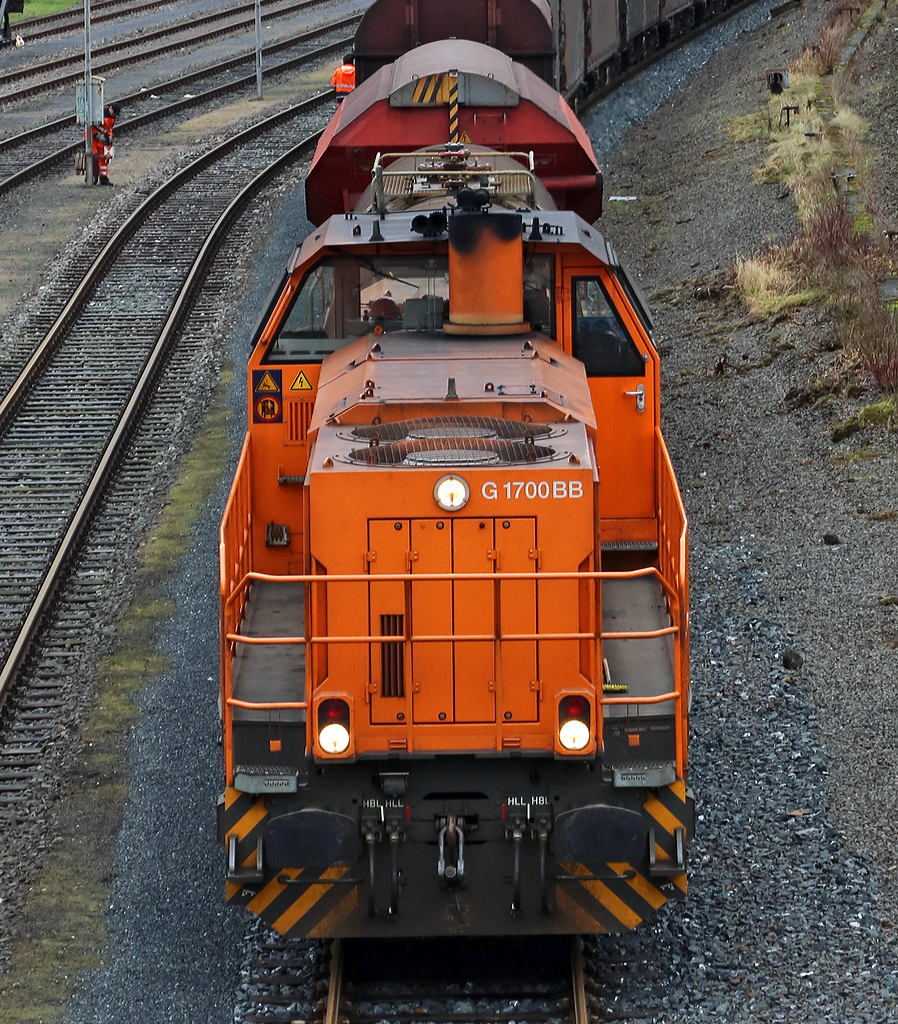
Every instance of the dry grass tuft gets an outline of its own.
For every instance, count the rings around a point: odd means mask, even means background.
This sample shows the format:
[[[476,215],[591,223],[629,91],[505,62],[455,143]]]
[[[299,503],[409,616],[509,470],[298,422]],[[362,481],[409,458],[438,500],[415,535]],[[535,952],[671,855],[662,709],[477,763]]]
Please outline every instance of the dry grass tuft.
[[[848,108],[840,109],[821,138],[815,100],[821,86],[819,79],[833,72],[857,19],[854,12],[844,8],[833,11],[818,40],[790,70],[789,105],[800,109],[792,112],[788,129],[782,120],[783,96],[770,96],[763,114],[776,139],[769,158],[755,173],[755,180],[762,183],[785,182],[793,193],[802,230],[790,244],[775,246],[763,257],[738,260],[736,270],[737,291],[753,315],[766,316],[824,297],[832,306],[838,323],[837,336],[849,360],[864,368],[885,392],[898,392],[898,310],[885,307],[876,284],[893,270],[887,254],[875,238],[874,216],[853,214],[840,195],[836,173],[849,156],[856,172],[852,190],[863,197],[872,164],[863,146],[866,123]],[[746,119],[733,128],[734,136],[751,137],[758,125]]]
[[[829,14],[826,27],[821,31],[816,44],[806,50],[799,59],[795,66],[797,70],[805,74],[822,77],[832,74],[838,64],[843,50],[860,15],[859,9],[847,8],[837,8]]]
[[[889,394],[898,393],[898,310],[885,306],[875,289],[873,295],[868,291],[857,298],[848,316],[839,329],[846,351],[855,352],[883,391]]]
[[[754,316],[767,317],[786,309],[808,304],[819,298],[819,293],[812,289],[802,289],[796,277],[783,260],[767,258],[738,258],[736,269],[736,284],[737,292]]]

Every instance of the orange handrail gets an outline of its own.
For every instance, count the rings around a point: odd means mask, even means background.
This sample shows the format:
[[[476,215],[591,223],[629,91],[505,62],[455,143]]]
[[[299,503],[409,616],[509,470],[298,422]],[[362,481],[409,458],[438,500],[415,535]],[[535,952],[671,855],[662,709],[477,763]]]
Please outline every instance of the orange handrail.
[[[470,581],[533,580],[543,581],[564,580],[619,580],[655,576],[667,597],[677,600],[678,593],[664,578],[658,568],[651,566],[640,569],[620,571],[554,571],[457,573],[453,572],[429,573],[386,573],[374,575],[364,573],[354,574],[332,574],[277,575],[249,571],[233,590],[227,603],[234,601],[238,592],[253,581],[283,583],[303,583],[324,584],[333,583],[434,582],[443,581],[466,582]]]
[[[246,439],[220,529],[221,570],[222,699],[227,765],[231,762],[232,707],[270,711],[308,709],[309,702],[248,702],[232,697],[232,659],[226,653],[238,644],[305,644],[309,645],[410,643],[552,641],[593,641],[598,656],[600,641],[650,639],[670,635],[674,641],[676,690],[650,697],[604,696],[600,683],[594,685],[597,706],[655,704],[670,700],[675,702],[676,761],[678,777],[682,778],[687,762],[685,702],[689,684],[687,523],[684,508],[661,430],[656,430],[656,482],[659,566],[625,571],[430,573],[343,574],[339,575],[312,574],[281,576],[252,571],[251,455],[250,438]],[[657,579],[667,600],[670,625],[658,630],[570,632],[502,634],[497,630],[489,634],[404,635],[392,636],[313,636],[307,619],[307,635],[284,637],[251,637],[238,632],[252,582],[302,583],[313,588],[322,584],[404,582],[407,588],[417,582],[515,581],[588,580],[625,580],[650,576]],[[601,742],[602,715],[598,715],[597,732]]]
[[[676,652],[678,660],[675,670],[680,683],[681,694],[677,701],[675,719],[677,727],[677,754],[678,774],[688,766],[686,715],[683,702],[688,700],[689,676],[689,637],[688,633],[689,597],[688,556],[688,524],[682,499],[665,442],[660,430],[656,427],[657,507],[657,518],[659,525],[659,562],[662,575],[671,581],[679,596],[676,608],[670,608],[671,619],[679,626],[679,640]]]
[[[253,582],[264,582],[318,585],[331,583],[414,582],[488,580],[497,583],[504,579],[565,580],[614,580],[639,578],[649,576],[657,579],[668,598],[672,624],[657,630],[541,632],[505,634],[497,631],[487,634],[406,634],[385,636],[363,635],[312,635],[271,637],[253,637],[230,628],[223,636],[229,644],[268,645],[333,645],[364,644],[368,646],[402,642],[414,643],[547,641],[588,640],[597,644],[604,640],[639,640],[671,635],[679,647],[681,628],[678,615],[679,595],[655,567],[617,572],[610,571],[454,573],[400,573],[371,575],[366,573],[335,575],[309,574],[282,576],[248,571],[225,602],[229,621],[235,619],[234,606],[243,607],[242,598]],[[675,716],[677,771],[682,772],[683,758],[679,713],[682,690],[678,689],[650,697],[606,696],[600,692],[595,695],[598,706],[658,704],[668,700],[675,700],[677,711]],[[308,702],[245,702],[226,695],[225,706],[274,711],[308,708]],[[601,715],[597,724],[601,742]]]
[[[235,582],[245,577],[253,563],[252,533],[251,456],[251,435],[247,432],[244,442],[230,493],[226,505],[219,532],[220,566],[220,633],[223,638],[235,613],[230,599],[236,591]],[[222,640],[220,647],[220,695],[225,761],[230,779],[233,752],[232,737],[232,665]],[[237,622],[241,620],[248,595],[246,589],[240,598],[236,613]]]
[[[338,635],[303,637],[254,637],[238,633],[227,633],[226,638],[230,641],[254,645],[337,644],[360,644],[410,642],[414,643],[520,641],[594,640],[599,639],[650,639],[662,636],[675,634],[680,630],[676,625],[657,630],[598,633],[588,632],[533,633],[513,634],[496,633],[482,634],[412,635],[401,634],[379,635]]]

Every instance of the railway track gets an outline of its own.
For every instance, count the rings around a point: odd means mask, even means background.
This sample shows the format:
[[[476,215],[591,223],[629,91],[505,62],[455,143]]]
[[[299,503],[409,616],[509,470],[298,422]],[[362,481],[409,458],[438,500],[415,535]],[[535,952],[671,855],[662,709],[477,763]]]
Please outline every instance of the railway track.
[[[49,14],[20,20],[15,23],[15,29],[28,43],[38,39],[57,36],[72,32],[83,32],[84,27],[83,8],[73,7]],[[161,6],[156,0],[139,0],[135,3],[124,0],[91,0],[91,25],[95,26],[157,9]],[[238,15],[254,10],[254,2],[245,2],[227,8],[219,13],[219,17]],[[262,0],[262,9],[271,8],[282,0]]]
[[[92,74],[100,75],[110,74],[127,65],[149,61],[172,51],[198,47],[222,36],[251,30],[254,26],[253,4],[248,4],[222,12],[216,12],[106,44],[92,47]],[[81,49],[60,57],[19,68],[0,75],[0,102],[11,102],[78,82],[84,77],[84,55],[82,42]],[[326,4],[329,0],[281,0],[276,10],[270,10],[262,14],[262,22],[285,18]],[[248,7],[250,14],[240,13]]]
[[[268,939],[260,944],[245,989],[242,1024],[287,1024],[300,1020],[323,1024],[512,1024],[592,1024],[601,1018],[595,1016],[595,1001],[588,994],[581,939],[571,938],[472,940],[387,940],[375,944],[352,940],[323,943]]]
[[[186,109],[213,102],[228,93],[255,89],[254,54],[248,54],[226,60],[129,95],[115,98],[128,112],[138,112],[116,124],[116,137],[120,138],[128,132]],[[83,149],[74,114],[0,141],[0,195],[73,157],[74,153]],[[264,49],[263,58],[279,54],[282,58],[277,63],[263,66],[263,78],[271,79],[344,51],[352,42],[352,36],[346,33],[360,21],[360,16],[352,16],[291,37]],[[187,86],[202,81],[203,91],[165,103],[161,98],[167,94],[179,93]],[[311,50],[310,44],[329,36],[334,37]],[[240,74],[243,67],[253,67],[252,73]]]
[[[47,790],[47,748],[63,734],[71,706],[71,670],[103,606],[110,581],[109,556],[123,522],[132,514],[147,480],[142,472],[153,459],[154,443],[150,437],[129,460],[127,475],[104,500],[101,483],[83,516],[79,503],[37,597],[38,610],[13,647],[17,669],[0,677],[0,821],[13,827],[34,810]],[[468,992],[445,992],[445,983],[428,988],[401,987],[402,977],[391,981],[392,988],[370,988],[344,960],[345,946],[337,943],[333,951],[319,943],[266,942],[259,951],[251,980],[257,991],[244,1019],[249,1024],[302,1020],[323,1024],[368,1024],[434,1020],[448,1024],[525,1021],[553,1024],[585,1024],[589,1021],[644,1021],[652,1018],[602,1005],[589,997],[580,943],[575,940],[570,955],[570,978],[556,979],[544,988],[533,981],[533,970],[517,980],[510,974],[497,984]],[[68,511],[45,502],[49,490],[56,494],[82,467],[71,458],[42,475],[38,468],[25,485],[38,490],[38,508],[53,535],[61,533]],[[105,395],[113,390],[114,377],[97,377],[103,358],[92,352],[79,353],[65,359],[47,356],[60,381],[77,371],[89,391],[93,385]],[[22,560],[33,567],[25,589],[34,586],[49,550],[34,530],[35,514],[23,510],[21,517]],[[121,314],[122,333],[129,339],[144,326],[147,289]],[[108,298],[97,290],[82,323],[88,337],[107,319]],[[84,410],[56,433],[60,453],[65,450],[63,442],[82,428],[93,433],[92,417]],[[111,520],[91,543],[86,536],[92,510],[103,505]],[[4,583],[0,596],[0,659],[4,656],[8,597],[14,596]],[[113,454],[99,456],[107,471],[121,458],[132,428],[125,426]],[[0,453],[17,426],[6,420],[6,400],[0,410]],[[31,438],[24,448],[33,455],[40,442],[34,418],[22,431]],[[145,243],[144,252],[182,253],[159,239]],[[38,416],[61,401],[51,393],[33,402]],[[82,551],[78,569],[72,569],[62,552],[80,545]],[[0,507],[15,506],[15,496],[0,479]],[[23,405],[32,400],[31,383],[22,388]],[[23,685],[12,694],[10,680],[14,675]],[[122,130],[143,121],[143,115],[122,124]],[[149,399],[131,394],[135,409]],[[61,159],[80,145],[76,143],[56,156]],[[19,458],[20,469],[29,464],[30,454]],[[0,577],[10,579],[1,560]],[[345,47],[345,39],[333,44],[333,49]],[[159,423],[171,417],[171,404]],[[122,289],[116,284],[108,290],[114,294]],[[146,112],[147,120],[162,113]],[[265,68],[272,75],[282,67]],[[138,359],[128,372],[135,375]],[[490,975],[498,973],[493,960]]]
[[[274,175],[311,153],[330,112],[329,92],[283,112],[234,137],[181,170],[142,201],[104,246],[0,403],[0,627],[0,860],[22,840],[19,825],[33,827],[46,796],[55,742],[65,734],[82,698],[75,665],[87,646],[96,641],[98,622],[117,581],[110,574],[122,533],[144,506],[156,483],[156,466],[184,407],[184,381],[196,379],[196,370],[178,378],[171,404],[122,479],[115,474],[167,363],[178,358],[179,340],[191,323],[196,345],[210,344],[203,318],[204,278],[223,237],[246,204]],[[103,504],[111,519],[90,543],[94,515]],[[109,487],[124,487],[124,496],[116,499]],[[212,288],[216,299],[227,281]],[[73,561],[84,543],[87,553]]]

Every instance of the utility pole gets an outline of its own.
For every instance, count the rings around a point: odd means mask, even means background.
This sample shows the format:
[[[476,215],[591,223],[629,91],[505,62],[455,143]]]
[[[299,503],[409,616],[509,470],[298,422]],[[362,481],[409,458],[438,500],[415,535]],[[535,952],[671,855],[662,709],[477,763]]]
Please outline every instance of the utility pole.
[[[90,19],[90,0],[84,0],[85,67],[85,80],[84,84],[85,106],[85,185],[93,185],[93,110],[91,54]]]
[[[256,56],[256,71],[257,97],[260,101],[263,97],[262,84],[262,46],[261,23],[261,0],[255,0],[255,34]]]

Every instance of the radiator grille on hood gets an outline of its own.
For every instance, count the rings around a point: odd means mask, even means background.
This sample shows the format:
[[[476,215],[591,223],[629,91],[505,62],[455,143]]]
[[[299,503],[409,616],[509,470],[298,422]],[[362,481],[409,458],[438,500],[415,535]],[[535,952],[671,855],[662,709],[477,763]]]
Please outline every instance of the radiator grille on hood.
[[[538,446],[528,441],[509,441],[470,436],[464,437],[452,436],[436,438],[419,438],[401,441],[372,443],[368,447],[351,451],[348,456],[352,461],[373,465],[447,466],[529,463],[553,458],[556,450],[543,446]]]
[[[491,438],[509,440],[527,440],[549,436],[553,432],[550,425],[489,417],[467,416],[440,416],[360,426],[355,427],[352,432],[353,436],[366,439],[376,439],[381,442],[437,438]]]

